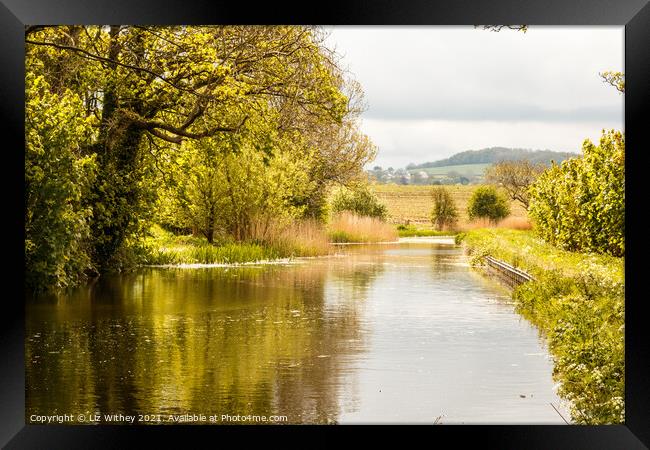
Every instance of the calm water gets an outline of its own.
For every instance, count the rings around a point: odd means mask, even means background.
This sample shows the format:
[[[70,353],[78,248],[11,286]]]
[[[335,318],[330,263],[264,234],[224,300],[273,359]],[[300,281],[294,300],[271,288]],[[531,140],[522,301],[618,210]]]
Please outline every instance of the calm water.
[[[460,248],[426,242],[343,247],[348,256],[305,260],[291,264],[233,268],[147,269],[135,274],[107,277],[66,297],[28,300],[26,345],[27,419],[33,414],[120,414],[285,415],[289,423],[430,423],[513,423],[564,423],[550,402],[568,417],[553,389],[552,363],[537,330],[513,310],[507,290],[469,268]]]

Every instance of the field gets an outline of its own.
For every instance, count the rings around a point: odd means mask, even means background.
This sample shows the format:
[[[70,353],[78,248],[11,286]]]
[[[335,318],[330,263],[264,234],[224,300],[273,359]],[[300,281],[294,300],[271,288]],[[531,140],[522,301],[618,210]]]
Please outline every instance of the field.
[[[477,175],[482,176],[486,168],[492,164],[487,163],[483,164],[475,164],[455,165],[414,169],[408,171],[412,173],[421,171],[425,171],[430,175],[445,175],[451,172],[456,172],[464,176],[473,176]]]
[[[432,186],[402,185],[387,184],[381,185],[377,184],[372,186],[373,190],[388,209],[389,217],[389,222],[397,224],[404,224],[408,221],[412,224],[420,226],[431,226],[430,213],[433,207],[433,201],[431,196]],[[459,226],[463,227],[468,225],[467,207],[469,199],[476,185],[451,185],[446,187],[452,195],[459,211]],[[526,210],[517,202],[511,202],[511,217],[526,219]]]

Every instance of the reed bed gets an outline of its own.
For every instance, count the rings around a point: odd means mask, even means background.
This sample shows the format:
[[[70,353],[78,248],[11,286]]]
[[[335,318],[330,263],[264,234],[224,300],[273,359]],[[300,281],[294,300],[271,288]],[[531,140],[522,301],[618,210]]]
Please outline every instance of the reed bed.
[[[352,213],[346,212],[342,212],[333,217],[328,227],[329,235],[332,242],[337,243],[347,243],[356,242],[360,243],[379,242],[389,242],[398,240],[398,232],[394,226],[375,218],[358,216]]]

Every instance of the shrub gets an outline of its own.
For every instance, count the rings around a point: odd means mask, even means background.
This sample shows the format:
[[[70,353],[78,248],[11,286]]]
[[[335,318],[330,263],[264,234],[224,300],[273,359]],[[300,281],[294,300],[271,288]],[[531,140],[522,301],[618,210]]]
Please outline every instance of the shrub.
[[[493,222],[496,222],[508,216],[510,212],[507,199],[497,191],[494,187],[488,186],[480,186],[473,192],[468,204],[468,215],[470,220],[481,218],[486,218]]]
[[[624,256],[625,177],[624,172],[624,156],[625,144],[623,135],[618,131],[603,132],[599,147],[587,139],[583,144],[583,157],[563,161],[561,165],[554,165],[542,174],[529,190],[530,200],[529,214],[534,220],[538,234],[546,241],[565,250],[602,253],[618,256]]]
[[[82,148],[91,130],[90,123],[84,117],[82,100],[67,89],[60,94],[53,94],[44,79],[29,73],[26,80],[25,139],[25,284],[35,290],[57,289],[73,286],[84,279],[84,272],[92,269],[88,241],[90,232],[89,223],[93,211],[84,203],[96,172],[95,157],[82,155]]]
[[[331,204],[331,211],[335,214],[345,211],[353,213],[359,216],[372,217],[385,221],[387,217],[387,207],[381,203],[376,195],[365,187],[354,190],[346,189],[340,190],[333,198]]]
[[[431,217],[432,223],[438,230],[442,230],[445,228],[452,228],[457,223],[458,217],[458,212],[453,199],[451,195],[447,189],[443,187],[437,187],[433,189],[432,193],[434,204]]]

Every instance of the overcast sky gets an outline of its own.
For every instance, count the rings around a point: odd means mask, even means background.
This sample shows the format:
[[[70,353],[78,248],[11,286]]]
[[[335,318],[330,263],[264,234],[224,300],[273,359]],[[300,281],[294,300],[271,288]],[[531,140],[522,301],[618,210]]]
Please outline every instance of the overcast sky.
[[[471,27],[357,27],[337,26],[325,28],[331,33],[326,42],[342,56],[342,63],[364,87],[368,109],[363,115],[362,129],[378,147],[378,156],[369,166],[402,167],[411,162],[418,163],[440,159],[465,150],[499,146],[579,152],[583,140],[588,137],[597,142],[601,128],[623,129],[623,95],[600,80],[598,71],[624,71],[624,27],[554,27],[531,26],[526,33],[504,29],[498,33]]]

